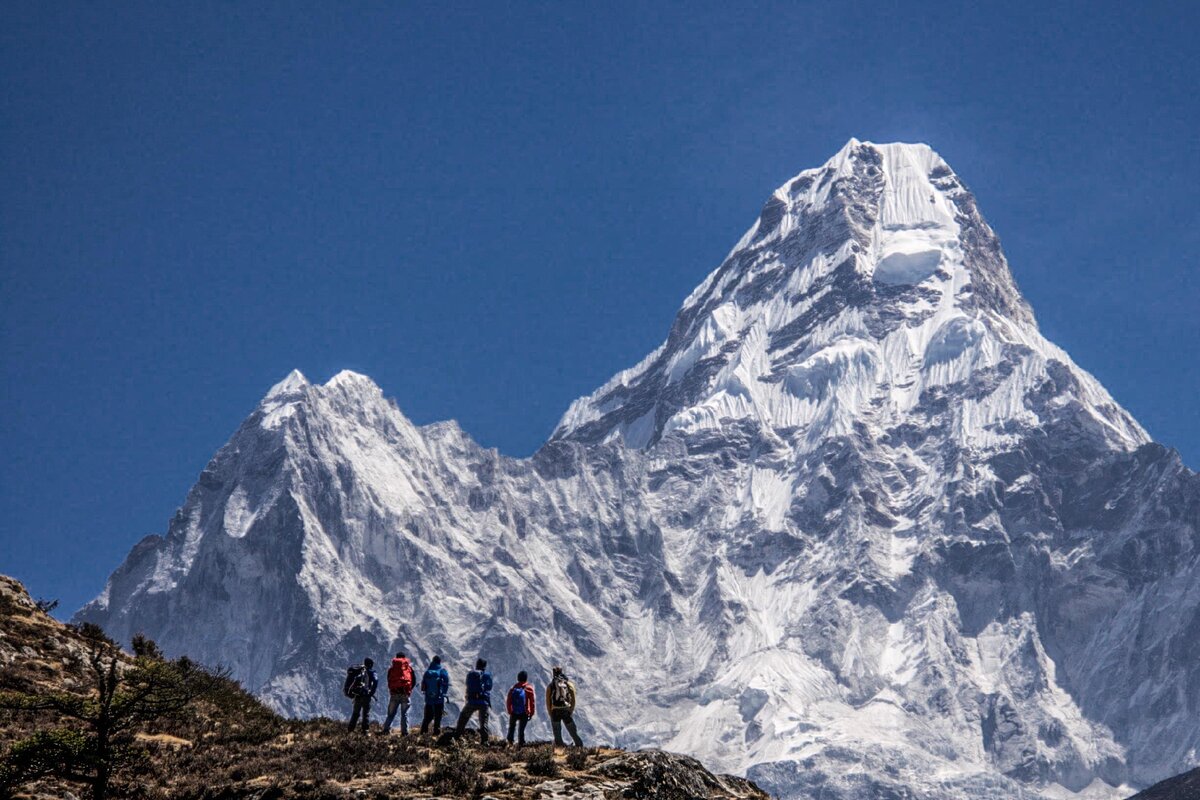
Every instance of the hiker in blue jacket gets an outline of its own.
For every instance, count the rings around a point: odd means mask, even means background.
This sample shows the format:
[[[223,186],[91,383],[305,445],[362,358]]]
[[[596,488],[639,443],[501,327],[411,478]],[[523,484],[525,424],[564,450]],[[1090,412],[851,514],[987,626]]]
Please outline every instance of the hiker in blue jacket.
[[[471,715],[478,713],[481,743],[486,745],[488,740],[488,719],[493,682],[491,674],[487,670],[487,661],[481,658],[476,661],[475,669],[468,673],[466,683],[466,700],[456,726],[456,734],[461,736]]]
[[[421,729],[422,734],[428,733],[431,721],[433,724],[433,731],[435,736],[440,733],[445,702],[449,687],[449,674],[442,665],[440,656],[435,656],[423,676],[420,687],[424,697],[425,703],[424,714]]]

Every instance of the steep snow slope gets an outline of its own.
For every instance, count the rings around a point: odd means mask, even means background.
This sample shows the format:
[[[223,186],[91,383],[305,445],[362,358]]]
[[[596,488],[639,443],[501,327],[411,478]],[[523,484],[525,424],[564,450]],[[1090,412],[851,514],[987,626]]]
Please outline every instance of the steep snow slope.
[[[1200,480],[1148,437],[1090,376],[1043,338],[974,199],[942,159],[926,146],[850,142],[827,165],[800,174],[775,192],[738,246],[684,303],[662,347],[569,409],[550,441],[529,460],[513,460],[479,447],[451,422],[417,428],[365,377],[343,372],[321,387],[294,373],[274,388],[213,460],[163,537],[142,541],[82,616],[125,638],[142,629],[169,649],[224,663],[280,709],[297,715],[341,711],[338,672],[353,659],[403,646],[423,659],[440,652],[460,673],[482,652],[503,680],[520,668],[565,662],[579,678],[587,734],[629,746],[654,744],[700,756],[715,769],[744,772],[782,797],[1113,798],[1198,761],[1200,589],[1196,562]]]

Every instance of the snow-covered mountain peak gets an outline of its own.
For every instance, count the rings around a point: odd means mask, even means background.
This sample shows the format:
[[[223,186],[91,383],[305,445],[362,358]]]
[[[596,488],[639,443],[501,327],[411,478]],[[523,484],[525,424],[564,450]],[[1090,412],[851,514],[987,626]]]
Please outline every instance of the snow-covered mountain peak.
[[[787,800],[918,797],[934,800],[1110,800],[1130,794],[1120,785],[1172,774],[1196,759],[1200,535],[1196,524],[1200,479],[1144,433],[1092,377],[1041,335],[971,194],[938,156],[926,146],[852,141],[827,164],[794,177],[771,196],[749,233],[684,303],[660,348],[569,408],[551,441],[528,459],[512,459],[478,445],[452,421],[417,427],[365,376],[345,371],[318,385],[295,372],[274,388],[206,467],[166,532],[138,544],[96,601],[79,614],[125,641],[141,630],[174,653],[223,664],[275,706],[296,715],[339,712],[344,665],[404,648],[419,662],[439,652],[458,676],[482,653],[500,676],[566,663],[582,691],[580,719],[589,740],[684,751],[751,776]],[[639,686],[637,702],[610,702]]]
[[[267,430],[278,430],[285,434],[282,443],[294,449],[310,446],[313,426],[360,426],[374,434],[384,429],[417,446],[421,439],[415,427],[383,393],[379,386],[368,376],[349,370],[341,370],[323,384],[311,384],[298,370],[294,370],[289,376],[272,388],[260,403],[250,421]]]
[[[382,408],[390,405],[384,397],[381,388],[368,376],[349,370],[342,370],[327,381],[321,388],[322,397],[332,400],[336,398],[339,402],[354,405],[371,406]]]
[[[263,402],[270,402],[293,396],[303,391],[311,385],[305,376],[297,369],[293,369],[285,378],[274,385],[263,398]]]
[[[1078,388],[1069,389],[1127,448],[1145,441],[1144,435],[1096,383],[1040,334],[1032,313],[1016,286],[996,236],[976,209],[974,198],[942,158],[926,144],[875,144],[852,140],[823,166],[802,172],[771,194],[758,219],[727,258],[685,301],[664,344],[634,368],[620,373],[590,396],[576,401],[563,417],[552,438],[595,442],[619,439],[629,446],[644,447],[671,433],[716,430],[732,423],[751,426],[804,448],[845,433],[868,417],[888,425],[919,408],[930,390],[983,380],[1001,370],[1012,379],[983,400],[981,412],[960,427],[960,436],[983,446],[995,445],[1008,419],[1027,410],[1017,398],[1053,363],[1066,364]]]
[[[286,377],[271,387],[262,400],[262,404],[276,404],[300,399],[312,390],[327,394],[333,392],[354,394],[377,395],[382,396],[382,391],[370,377],[354,371],[346,369],[340,371],[323,384],[315,385],[310,382],[299,369],[293,369]]]
[[[833,179],[852,177],[863,165],[876,167],[888,183],[896,187],[926,187],[935,191],[930,175],[954,174],[947,163],[929,144],[900,142],[878,143],[851,138],[843,147],[821,166],[805,170],[784,184],[776,193],[790,192],[796,183],[807,177],[819,177],[829,173]],[[916,216],[920,217],[920,210],[916,209]],[[893,222],[904,221],[895,218]]]
[[[882,196],[878,198],[878,224],[886,229],[908,227],[953,226],[958,210],[937,183],[955,175],[948,165],[928,144],[899,143],[877,144],[852,139],[821,167],[805,170],[784,184],[772,194],[772,200],[795,207],[817,208],[834,203],[846,196],[839,193],[838,181],[853,180],[864,175],[881,183]]]
[[[947,272],[954,263],[965,263],[983,284],[991,280],[1004,284],[1003,298],[1014,302],[995,304],[994,311],[1009,313],[1013,305],[1021,322],[1032,324],[1032,317],[1017,290],[990,229],[975,209],[974,200],[948,164],[928,145],[903,143],[875,144],[852,139],[823,166],[801,172],[774,192],[756,221],[723,264],[685,303],[684,310],[716,288],[741,289],[780,268],[794,276],[789,285],[779,286],[793,300],[815,293],[824,272],[850,261],[855,272],[886,286],[927,284],[941,266]],[[994,253],[967,258],[968,236],[986,238]],[[859,306],[889,298],[868,292],[857,298]]]
[[[369,376],[347,369],[339,371],[324,384],[325,389],[339,389],[359,391],[377,392],[381,391],[376,383]]]

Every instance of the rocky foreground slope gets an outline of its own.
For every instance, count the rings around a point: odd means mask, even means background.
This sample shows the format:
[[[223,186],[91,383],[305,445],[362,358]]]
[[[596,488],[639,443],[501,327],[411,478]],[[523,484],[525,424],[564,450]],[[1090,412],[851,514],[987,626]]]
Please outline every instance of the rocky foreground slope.
[[[713,775],[693,759],[659,751],[631,753],[608,748],[562,751],[541,743],[521,750],[503,746],[460,745],[418,736],[348,735],[342,725],[328,720],[301,721],[281,719],[232,685],[221,698],[198,703],[191,718],[146,721],[128,742],[144,756],[118,775],[115,796],[153,800],[160,798],[215,800],[290,798],[358,798],[494,797],[500,800],[568,799],[611,800],[622,798],[765,800],[768,796],[744,779]],[[89,651],[89,640],[40,611],[18,582],[0,575],[0,701],[10,690],[41,695],[56,691],[92,695],[84,663]],[[83,784],[53,776],[24,784],[7,784],[13,744],[39,731],[44,732],[73,723],[48,713],[0,712],[0,797],[57,798],[88,796]]]
[[[550,664],[565,663],[579,683],[585,736],[636,747],[654,745],[695,755],[714,768],[746,775],[784,798],[1115,798],[1196,764],[1200,747],[1200,478],[1144,432],[1093,378],[1041,334],[993,233],[963,182],[930,147],[851,141],[828,162],[781,185],[726,260],[686,299],[661,347],[568,410],[546,445],[525,460],[481,448],[453,422],[417,427],[365,376],[344,372],[319,385],[295,372],[273,389],[208,465],[165,533],[142,540],[81,615],[123,640],[143,630],[168,649],[225,665],[276,709],[295,716],[334,712],[343,665],[402,647],[422,661],[440,652],[457,678],[483,653],[503,678],[528,667],[540,685]]]

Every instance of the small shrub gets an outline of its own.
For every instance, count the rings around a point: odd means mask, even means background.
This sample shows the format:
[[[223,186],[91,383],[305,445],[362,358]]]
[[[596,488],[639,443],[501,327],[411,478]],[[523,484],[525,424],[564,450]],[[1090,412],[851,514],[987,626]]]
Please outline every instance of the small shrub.
[[[460,742],[455,742],[446,755],[434,767],[427,776],[427,784],[436,791],[454,796],[473,795],[481,782],[481,760],[469,749]]]
[[[55,599],[39,599],[34,602],[39,610],[46,614],[52,613],[59,605],[59,600]]]
[[[589,751],[583,748],[572,748],[569,752],[565,759],[567,767],[575,771],[581,771],[585,769],[588,763]]]
[[[398,744],[390,748],[388,756],[391,763],[401,765],[416,765],[424,763],[428,757],[425,752],[420,749],[406,738]]]
[[[133,651],[136,657],[148,658],[160,661],[165,659],[162,651],[156,643],[149,637],[142,633],[138,633],[133,636],[131,643]]]
[[[536,748],[525,760],[526,770],[529,774],[544,777],[555,778],[560,774],[560,768],[554,757],[553,749],[549,746]]]
[[[483,755],[480,764],[482,772],[495,772],[503,770],[512,765],[514,759],[513,755],[510,751],[502,750],[490,750]]]
[[[501,792],[510,787],[509,781],[501,777],[493,777],[489,778],[481,778],[480,786],[477,789],[477,794],[492,794]]]
[[[73,770],[76,764],[83,761],[86,756],[88,742],[83,734],[66,728],[40,732],[14,743],[0,762],[0,796],[7,796],[10,790],[25,783],[66,770]]]
[[[90,622],[83,622],[73,626],[75,631],[84,639],[91,644],[98,645],[106,645],[110,647],[116,647],[115,643],[104,631],[100,626]]]
[[[13,598],[6,594],[0,594],[0,616],[13,616],[19,614],[24,614],[28,611]]]

